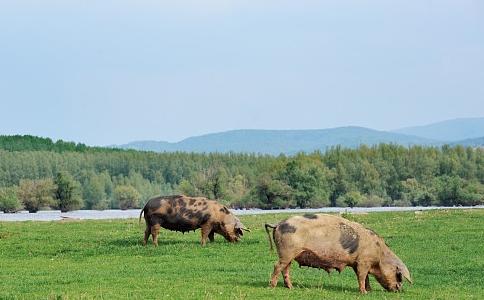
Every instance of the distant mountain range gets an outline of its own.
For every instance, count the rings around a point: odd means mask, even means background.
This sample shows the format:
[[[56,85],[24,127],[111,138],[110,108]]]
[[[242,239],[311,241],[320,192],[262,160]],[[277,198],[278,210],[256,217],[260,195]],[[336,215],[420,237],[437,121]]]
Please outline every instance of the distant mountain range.
[[[172,143],[161,141],[137,141],[121,145],[113,145],[109,147],[117,148],[159,152],[172,152],[176,151],[202,153],[216,152],[221,153],[233,152],[277,155],[281,154],[293,155],[299,152],[311,153],[318,149],[323,152],[329,147],[340,145],[345,148],[356,148],[362,145],[372,146],[382,143],[392,143],[407,146],[417,145],[428,146],[440,146],[444,144],[477,147],[484,147],[484,117],[479,118],[471,118],[455,119],[422,126],[408,127],[391,131],[379,131],[362,127],[340,127],[328,129],[310,130],[263,130],[243,129],[209,134],[188,138],[176,143]]]

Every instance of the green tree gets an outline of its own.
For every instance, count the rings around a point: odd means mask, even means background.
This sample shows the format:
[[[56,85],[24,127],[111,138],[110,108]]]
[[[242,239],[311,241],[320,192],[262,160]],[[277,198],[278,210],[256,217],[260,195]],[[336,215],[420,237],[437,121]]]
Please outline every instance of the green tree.
[[[244,195],[248,194],[250,190],[248,183],[248,181],[243,175],[239,174],[236,175],[230,179],[230,181],[228,185],[228,191],[227,193],[231,200],[232,199],[240,199],[244,197]]]
[[[331,206],[337,206],[337,200],[341,197],[345,195],[349,190],[349,184],[346,172],[341,162],[337,162],[336,167],[332,171],[332,175],[329,180],[331,193],[330,198]]]
[[[138,207],[141,196],[136,190],[134,187],[130,186],[116,186],[115,191],[116,199],[120,209],[124,210],[128,209],[132,209]]]
[[[184,179],[180,182],[180,183],[177,188],[181,194],[187,195],[190,196],[198,196],[196,189],[191,182],[191,181]]]
[[[67,175],[62,172],[57,172],[57,173],[54,179],[54,197],[56,201],[56,205],[62,212],[66,212],[79,209],[81,208],[83,204],[82,199],[80,195],[80,188],[74,181],[71,177]]]
[[[415,205],[429,206],[432,204],[431,193],[429,193],[429,189],[426,185],[422,185],[414,178],[410,178],[402,182],[403,189],[402,194],[402,200],[409,201],[412,205],[417,206]]]
[[[84,184],[84,188],[83,197],[86,210],[87,209],[103,210],[108,208],[109,204],[107,200],[107,190],[110,190],[106,187],[111,185],[111,180],[108,173],[106,172],[96,174],[94,171],[90,175],[88,181]]]
[[[436,148],[425,148],[421,146],[412,146],[408,152],[407,163],[409,171],[409,177],[414,178],[421,184],[430,186],[434,178],[440,174],[439,158],[440,154],[439,150]]]
[[[484,185],[477,181],[477,180],[473,180],[470,182],[466,182],[466,183],[464,187],[460,192],[460,197],[462,205],[479,205],[484,203]]]
[[[16,192],[14,188],[1,188],[0,191],[0,210],[4,212],[5,213],[14,213],[20,211],[23,207],[20,202],[16,194]]]
[[[229,179],[228,178],[228,173],[225,167],[221,163],[217,163],[213,168],[208,169],[207,176],[208,181],[207,182],[207,190],[209,191],[209,195],[216,199],[220,199],[224,197],[227,189]]]
[[[381,187],[382,180],[380,180],[378,171],[374,167],[374,166],[365,160],[361,160],[358,166],[358,172],[354,180],[358,183],[358,187],[359,191],[363,194],[375,194],[379,195],[383,194]]]
[[[210,166],[204,167],[200,170],[190,172],[188,179],[195,191],[195,195],[200,196],[204,196],[213,199],[222,199],[226,194],[227,188],[229,184],[229,178],[228,173],[226,169],[221,162],[216,162],[215,164]],[[184,187],[188,188],[185,182]]]
[[[321,162],[317,154],[313,157],[301,154],[287,163],[286,168],[279,178],[289,186],[291,187],[291,197],[295,202],[297,207],[316,207],[327,206],[330,204],[329,200],[330,190],[326,178],[329,171]]]
[[[163,184],[161,184],[154,182],[150,182],[148,179],[144,178],[140,172],[130,171],[128,179],[128,182],[123,185],[131,186],[136,189],[136,190],[141,196],[141,200],[146,201],[156,196],[160,195],[162,188]]]
[[[16,187],[17,196],[25,208],[31,213],[35,213],[39,210],[46,207],[50,206],[53,202],[53,184],[52,180],[48,179],[41,179],[39,180],[20,180],[19,186]]]
[[[436,186],[437,198],[439,200],[441,205],[447,206],[462,205],[461,198],[462,190],[466,183],[465,180],[461,179],[460,177],[447,175],[443,175],[436,178],[435,181]]]
[[[347,193],[344,198],[344,202],[350,207],[352,208],[357,205],[362,201],[362,195],[357,191],[352,191],[348,193]]]
[[[441,175],[455,176],[459,174],[461,167],[461,160],[459,159],[458,152],[461,152],[462,147],[454,148],[448,145],[442,145],[442,157],[440,161],[440,171]]]
[[[286,208],[290,207],[293,203],[288,199],[290,198],[291,188],[279,180],[272,179],[272,175],[266,172],[262,174],[258,177],[254,186],[251,191],[251,194],[258,199],[265,209],[278,208]]]

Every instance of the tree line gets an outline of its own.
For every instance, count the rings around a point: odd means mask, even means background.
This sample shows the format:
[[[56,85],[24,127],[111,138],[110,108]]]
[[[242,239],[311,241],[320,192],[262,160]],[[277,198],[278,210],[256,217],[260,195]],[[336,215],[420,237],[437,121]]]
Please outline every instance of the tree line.
[[[339,146],[328,148],[325,152],[299,153],[293,156],[282,155],[277,156],[249,153],[202,153],[168,152],[162,153],[94,147],[30,136],[0,136],[0,211],[11,212],[26,209],[33,212],[43,209],[59,209],[65,211],[80,209],[119,209],[140,208],[152,197],[160,195],[181,194],[213,198],[233,208],[311,208],[331,206],[385,206],[476,205],[484,203],[484,149],[445,145],[441,147],[403,146],[392,144],[382,144],[369,147],[362,144],[358,149],[343,148]]]

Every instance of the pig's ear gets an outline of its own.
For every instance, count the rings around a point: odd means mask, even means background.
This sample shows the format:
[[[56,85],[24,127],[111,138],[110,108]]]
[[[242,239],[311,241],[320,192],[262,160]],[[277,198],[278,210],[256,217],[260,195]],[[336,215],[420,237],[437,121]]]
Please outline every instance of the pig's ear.
[[[243,225],[238,219],[235,225],[235,228],[238,229],[244,230],[250,232],[250,230]]]
[[[397,267],[397,272],[401,272],[404,277],[405,277],[410,284],[413,284],[413,282],[411,278],[410,274],[407,268],[403,263],[399,263]]]

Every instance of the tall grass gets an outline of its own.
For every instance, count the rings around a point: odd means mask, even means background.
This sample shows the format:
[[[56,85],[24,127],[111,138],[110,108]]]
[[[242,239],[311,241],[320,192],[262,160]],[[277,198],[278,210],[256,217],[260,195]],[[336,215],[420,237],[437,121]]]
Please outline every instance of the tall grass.
[[[253,231],[243,236],[243,243],[229,244],[220,236],[216,235],[215,243],[209,243],[204,247],[200,245],[200,231],[183,233],[160,230],[159,247],[141,245],[143,234],[139,229],[138,219],[131,219],[37,222],[0,222],[0,299],[358,299],[482,299],[484,294],[484,253],[483,246],[484,224],[484,209],[467,210],[444,210],[426,211],[421,214],[410,212],[347,214],[346,218],[359,222],[379,233],[398,256],[402,259],[409,269],[415,284],[404,283],[404,293],[386,293],[371,275],[372,291],[365,295],[359,294],[356,276],[351,268],[347,268],[340,274],[334,272],[329,275],[324,271],[305,267],[298,268],[296,262],[292,263],[291,277],[295,289],[289,290],[282,287],[282,278],[276,288],[268,287],[269,278],[277,258],[276,253],[269,253],[269,243],[264,228],[265,222],[273,222],[290,216],[285,214],[273,214],[240,216],[241,221]]]

